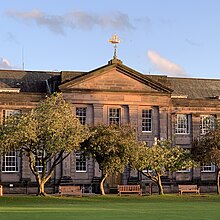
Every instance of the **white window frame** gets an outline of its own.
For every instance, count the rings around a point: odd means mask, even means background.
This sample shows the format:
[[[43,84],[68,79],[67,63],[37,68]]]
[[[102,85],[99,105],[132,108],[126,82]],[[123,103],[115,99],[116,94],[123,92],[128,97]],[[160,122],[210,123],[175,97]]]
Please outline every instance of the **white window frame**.
[[[141,127],[142,131],[142,132],[146,133],[145,132],[147,133],[152,132],[152,109],[142,109],[141,113],[142,121]]]
[[[4,122],[5,121],[7,117],[18,114],[22,113],[21,112],[21,111],[17,109],[4,109],[3,112],[3,124]]]
[[[109,109],[108,115],[108,119],[109,125],[114,124],[114,125],[118,125],[118,127],[121,123],[121,108],[117,108],[111,107]]]
[[[181,173],[190,173],[191,172],[191,168],[188,168],[186,169],[179,170],[176,172]]]
[[[36,159],[35,161],[35,165],[39,173],[42,173],[43,169],[43,166],[39,159]]]
[[[42,154],[39,153],[41,151],[38,150],[38,156],[35,156],[35,165],[39,173],[42,173],[43,169],[43,166],[41,162],[40,163],[40,158]],[[50,163],[47,163],[46,166],[46,173],[48,170],[48,164]],[[45,156],[45,152],[43,152],[44,155],[42,156]]]
[[[19,172],[19,167],[18,156],[18,152],[13,150],[8,153],[6,153],[3,157],[2,168],[2,172],[4,173],[8,172],[6,173],[12,173]]]
[[[2,168],[2,172],[12,173],[19,172],[19,167],[18,152],[13,150],[9,151],[11,152],[6,153],[3,157]],[[3,123],[6,118],[13,115],[20,114],[21,111],[17,109],[4,109],[3,112]],[[6,165],[8,164],[15,164],[13,165]]]
[[[16,109],[5,109],[4,112],[4,117],[6,118],[13,115],[20,114],[20,110]]]
[[[205,165],[201,166],[201,172],[204,173],[211,173],[215,172],[216,168],[214,164],[210,163],[209,165]]]
[[[215,128],[216,120],[216,119],[215,115],[201,115],[200,118],[200,134],[203,135],[204,135]]]
[[[76,107],[76,118],[78,118],[81,124],[84,125],[86,124],[87,114],[87,107]]]
[[[75,155],[75,169],[77,173],[83,173],[87,172],[87,162],[86,157],[81,153],[83,152],[76,152]]]
[[[190,115],[186,114],[178,114],[176,115],[175,126],[175,134],[189,134],[190,132]]]

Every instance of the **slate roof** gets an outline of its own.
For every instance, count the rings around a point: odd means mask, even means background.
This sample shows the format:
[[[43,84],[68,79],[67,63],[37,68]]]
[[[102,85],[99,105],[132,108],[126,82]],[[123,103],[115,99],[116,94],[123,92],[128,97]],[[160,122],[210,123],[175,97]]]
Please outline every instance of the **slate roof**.
[[[73,71],[62,71],[61,74],[61,83],[64,83],[69,81],[77,77],[81,76],[85,74],[87,74],[87,72]]]
[[[20,92],[36,92],[43,93],[47,92],[47,87],[46,80],[49,80],[55,76],[59,76],[61,74],[57,72],[32,71],[14,70],[0,70],[0,87],[1,89],[14,88],[20,88]]]
[[[73,80],[80,80],[96,72],[103,71],[103,69],[110,68],[111,65],[106,65],[88,72],[72,71],[53,72],[43,71],[34,71],[12,70],[0,70],[0,89],[13,88],[20,88],[20,92],[37,92],[44,93],[48,92],[48,87],[46,81],[47,80],[49,84],[51,92],[57,91],[60,84],[64,84],[69,82]],[[135,76],[149,80],[151,80],[152,84],[157,83],[163,87],[172,90],[172,96],[181,97],[185,97],[193,99],[219,99],[220,95],[220,79],[210,79],[190,78],[168,77],[164,75],[157,75],[143,74],[139,73],[124,65],[118,65],[118,67],[128,72],[130,72]]]
[[[172,96],[187,96],[187,98],[196,99],[218,99],[220,96],[220,79],[211,79],[191,78],[186,78],[172,77],[152,75],[144,75],[151,78],[154,80],[166,85],[166,86],[171,88],[173,91]]]

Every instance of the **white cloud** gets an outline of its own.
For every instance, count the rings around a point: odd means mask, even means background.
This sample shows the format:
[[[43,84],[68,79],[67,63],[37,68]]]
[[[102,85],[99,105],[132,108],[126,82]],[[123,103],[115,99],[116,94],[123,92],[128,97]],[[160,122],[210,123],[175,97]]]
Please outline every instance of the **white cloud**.
[[[9,61],[5,58],[0,57],[0,69],[11,69],[12,67]]]
[[[165,58],[160,55],[154,51],[153,50],[149,50],[147,54],[150,61],[154,66],[156,69],[157,70],[164,74],[171,76],[178,76],[182,77],[187,76],[187,74],[184,69],[180,66]]]
[[[82,11],[73,11],[67,14],[61,15],[50,15],[42,12],[42,11],[34,9],[34,10],[26,12],[10,11],[6,12],[7,16],[8,16],[16,20],[19,19],[25,22],[35,22],[39,26],[43,26],[47,27],[51,31],[60,34],[65,34],[65,28],[80,29],[85,30],[89,30],[95,27],[98,27],[102,29],[110,28],[116,30],[131,29],[135,29],[129,20],[128,15],[120,12],[115,12],[111,14],[107,15],[97,15]]]
[[[95,26],[99,27],[103,29],[108,28],[120,30],[125,29],[134,29],[133,25],[130,23],[128,15],[124,14],[120,12],[115,12],[111,14],[107,15],[102,15],[90,14],[86,12],[80,11],[73,11],[67,15],[68,20],[72,23],[72,28],[77,28],[87,30],[94,28]]]
[[[63,34],[64,32],[63,26],[64,26],[65,21],[63,17],[61,16],[53,16],[45,14],[44,13],[36,9],[29,12],[7,11],[9,12],[5,13],[10,17],[16,20],[19,19],[20,19],[26,22],[30,22],[32,21],[36,22],[37,25],[41,26],[45,26],[53,32]]]

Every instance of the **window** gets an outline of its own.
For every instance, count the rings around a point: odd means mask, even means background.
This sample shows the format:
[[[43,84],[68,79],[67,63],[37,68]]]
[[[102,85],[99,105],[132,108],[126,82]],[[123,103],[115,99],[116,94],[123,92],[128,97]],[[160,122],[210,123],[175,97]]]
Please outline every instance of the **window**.
[[[152,130],[152,110],[150,109],[143,109],[142,112],[142,132],[151,132]]]
[[[41,161],[43,155],[44,158],[45,156],[44,150],[42,153],[42,151],[38,151],[38,155],[36,156],[35,157],[35,165],[39,173],[41,173],[43,170],[43,165]],[[48,162],[46,165],[46,173],[48,169]]]
[[[20,110],[14,110],[10,109],[8,110],[3,110],[3,124],[5,120],[5,119],[10,116],[15,115],[16,115],[20,114]]]
[[[189,115],[185,114],[178,114],[176,115],[175,128],[175,133],[178,134],[188,134],[189,132]]]
[[[191,172],[191,169],[189,168],[185,168],[180,170],[176,171],[179,173],[187,173]]]
[[[87,170],[87,166],[86,157],[80,152],[78,152],[75,154],[76,158],[76,172],[86,172]]]
[[[41,173],[43,170],[43,166],[40,160],[41,159],[37,159],[36,157],[35,165],[39,173]]]
[[[212,164],[204,165],[201,167],[201,172],[215,172],[215,165],[211,163]]]
[[[2,171],[3,172],[18,172],[18,156],[16,151],[10,151],[10,152],[3,156]]]
[[[87,108],[85,107],[76,107],[76,116],[79,120],[82,125],[85,125],[86,123],[86,112]]]
[[[121,121],[120,114],[120,108],[110,108],[109,111],[109,124],[121,125],[120,124],[120,119]]]
[[[200,132],[201,134],[205,134],[214,129],[215,127],[216,117],[213,115],[201,115],[200,118]]]
[[[6,118],[12,115],[20,114],[20,110],[4,110],[4,114],[3,112],[5,118]]]
[[[6,153],[3,157],[2,168],[2,172],[18,172],[18,155],[17,151],[16,151],[13,150],[8,153]],[[11,110],[3,110],[3,124],[5,120],[5,119],[10,116],[13,115],[20,114],[20,110],[15,110],[9,109]]]
[[[36,160],[35,164],[38,171],[40,173],[43,171],[43,167],[40,161],[41,160]]]

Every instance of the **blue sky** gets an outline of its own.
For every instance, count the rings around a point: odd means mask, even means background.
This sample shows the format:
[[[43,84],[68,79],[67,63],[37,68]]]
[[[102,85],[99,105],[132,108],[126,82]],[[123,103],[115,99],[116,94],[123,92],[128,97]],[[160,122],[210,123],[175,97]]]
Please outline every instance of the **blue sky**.
[[[220,0],[214,0],[100,0],[0,0],[0,25],[1,29],[0,42],[0,69],[22,69],[23,63],[26,70],[45,70],[52,71],[71,70],[88,71],[106,64],[113,57],[113,45],[107,42],[115,32],[120,38],[121,42],[118,46],[118,57],[126,65],[142,73],[151,74],[161,74],[170,76],[212,78],[220,78]]]

